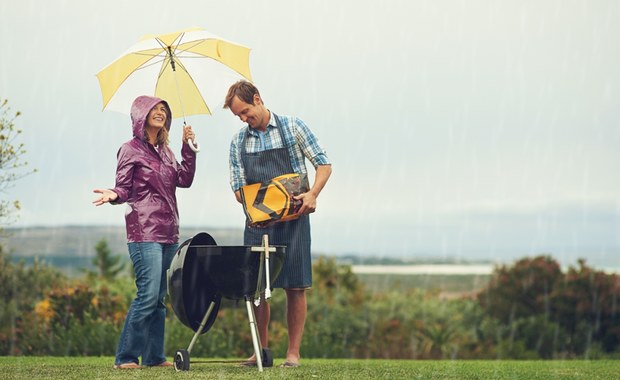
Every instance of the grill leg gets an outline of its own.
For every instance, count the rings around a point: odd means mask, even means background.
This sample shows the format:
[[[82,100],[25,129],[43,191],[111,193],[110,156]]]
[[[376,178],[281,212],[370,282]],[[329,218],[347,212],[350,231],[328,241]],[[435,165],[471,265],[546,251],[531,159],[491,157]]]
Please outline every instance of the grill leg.
[[[262,350],[259,336],[258,332],[258,328],[256,324],[255,316],[252,304],[250,298],[246,296],[245,298],[251,332],[257,365],[259,372],[263,372],[262,354]]]
[[[266,278],[265,297],[265,301],[269,300],[271,297],[271,292],[270,273],[269,258],[269,254],[270,250],[269,249],[268,234],[264,234],[263,237],[263,244],[265,255],[265,272]]]
[[[202,332],[208,320],[208,319],[212,312],[215,305],[215,303],[213,300],[209,306],[209,307],[202,320],[198,330],[194,335],[187,350],[189,354],[190,353],[198,337]]]

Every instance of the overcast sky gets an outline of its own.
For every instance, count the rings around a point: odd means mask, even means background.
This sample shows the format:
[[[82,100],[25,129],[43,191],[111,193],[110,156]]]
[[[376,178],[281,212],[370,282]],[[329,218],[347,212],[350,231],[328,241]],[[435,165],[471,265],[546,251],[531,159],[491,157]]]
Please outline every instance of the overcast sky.
[[[93,207],[92,188],[113,187],[117,149],[132,136],[128,115],[102,110],[101,94],[95,74],[143,36],[197,26],[253,49],[250,59],[253,78],[269,108],[276,113],[301,117],[316,133],[333,163],[333,176],[321,195],[312,222],[314,251],[332,254],[356,253],[364,255],[506,260],[546,252],[571,265],[581,256],[597,265],[620,264],[620,1],[479,0],[455,1],[210,1],[21,1],[0,2],[0,98],[8,98],[12,108],[24,114],[18,120],[28,152],[26,158],[39,172],[18,182],[3,199],[20,199],[23,209],[17,225],[123,225],[125,206]],[[182,225],[209,228],[243,226],[243,214],[228,185],[228,146],[233,133],[243,125],[219,105],[214,115],[188,117],[202,145],[194,186],[177,191]],[[182,119],[173,120],[173,148],[178,157]]]

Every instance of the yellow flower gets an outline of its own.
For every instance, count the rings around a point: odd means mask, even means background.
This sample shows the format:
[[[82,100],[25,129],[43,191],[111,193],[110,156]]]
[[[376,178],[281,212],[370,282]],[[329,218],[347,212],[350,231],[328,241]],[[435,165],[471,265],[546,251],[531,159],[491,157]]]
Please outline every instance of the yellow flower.
[[[54,315],[54,311],[52,308],[51,302],[48,299],[44,299],[36,304],[35,307],[35,314],[46,322],[49,322]]]
[[[123,321],[125,317],[125,313],[118,311],[114,313],[113,318],[114,323],[119,324]]]

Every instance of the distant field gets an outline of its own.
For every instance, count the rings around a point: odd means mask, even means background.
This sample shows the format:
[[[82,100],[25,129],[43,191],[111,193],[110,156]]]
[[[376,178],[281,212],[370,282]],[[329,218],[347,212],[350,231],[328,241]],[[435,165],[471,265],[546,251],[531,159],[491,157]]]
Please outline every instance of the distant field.
[[[383,274],[357,274],[358,278],[366,286],[367,290],[374,292],[381,292],[387,290],[406,290],[414,288],[425,290],[438,290],[443,293],[467,293],[479,291],[486,285],[491,277],[491,275],[470,274],[411,274],[405,275]]]
[[[0,379],[27,379],[31,380],[46,379],[144,379],[153,380],[166,379],[289,379],[481,379],[580,379],[607,380],[620,378],[620,367],[614,360],[586,361],[579,360],[515,361],[491,360],[487,361],[431,360],[360,360],[338,359],[304,359],[300,368],[265,368],[261,374],[256,368],[247,368],[239,366],[235,360],[223,360],[205,359],[190,361],[190,371],[177,373],[172,368],[148,368],[137,370],[112,370],[113,357],[0,357]],[[273,361],[276,366],[283,360],[277,359]]]
[[[364,267],[363,273],[354,272],[361,282],[365,284],[367,290],[374,292],[380,292],[391,289],[406,290],[414,288],[425,290],[438,290],[444,293],[451,293],[476,292],[486,285],[490,278],[490,274],[468,273],[464,274],[458,269],[455,274],[439,273],[414,273],[406,274],[384,273],[372,273],[377,266],[370,265],[366,266],[355,266],[354,268]],[[58,269],[71,276],[80,276],[84,274],[84,269],[92,269],[92,257],[68,257],[48,256],[38,260]],[[27,265],[32,265],[35,259],[31,257],[21,257],[17,256],[12,259],[16,262],[22,261]],[[129,261],[123,256],[127,264],[129,269]]]

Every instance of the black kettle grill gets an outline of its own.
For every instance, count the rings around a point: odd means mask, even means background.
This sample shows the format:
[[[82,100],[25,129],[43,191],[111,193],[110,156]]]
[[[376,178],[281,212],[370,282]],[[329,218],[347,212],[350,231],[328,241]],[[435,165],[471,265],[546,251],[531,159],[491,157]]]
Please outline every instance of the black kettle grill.
[[[233,300],[245,300],[254,349],[259,371],[273,365],[273,357],[270,350],[261,346],[252,303],[258,304],[261,300],[260,293],[265,292],[264,300],[271,298],[271,282],[277,278],[283,265],[285,254],[285,246],[269,246],[267,234],[263,236],[263,244],[259,246],[217,246],[215,241],[209,234],[201,232],[181,244],[177,250],[167,273],[168,291],[174,313],[184,325],[192,329],[195,333],[188,348],[175,351],[174,366],[177,371],[189,371],[190,353],[199,335],[208,331],[214,323],[223,297]]]

